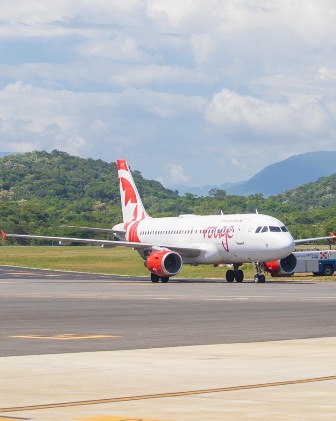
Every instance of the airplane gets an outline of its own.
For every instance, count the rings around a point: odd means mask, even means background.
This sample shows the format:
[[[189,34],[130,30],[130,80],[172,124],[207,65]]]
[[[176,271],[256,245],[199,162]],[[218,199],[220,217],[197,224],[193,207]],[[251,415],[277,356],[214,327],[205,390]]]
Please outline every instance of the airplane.
[[[257,283],[265,283],[265,276],[261,273],[267,262],[272,262],[274,267],[284,274],[292,272],[296,265],[296,257],[292,254],[296,244],[312,241],[330,239],[331,237],[323,237],[300,240],[295,240],[282,222],[274,217],[258,213],[242,214],[226,214],[205,216],[188,214],[175,217],[165,217],[153,218],[148,215],[142,202],[128,165],[125,159],[118,159],[117,164],[122,210],[123,222],[116,225],[111,229],[96,229],[105,232],[112,232],[118,240],[105,240],[65,237],[11,234],[2,233],[2,237],[48,240],[58,241],[62,245],[68,245],[72,243],[98,244],[106,247],[115,247],[119,246],[130,247],[136,250],[144,260],[144,264],[149,271],[153,283],[161,282],[167,283],[170,277],[176,276],[181,270],[184,264],[196,265],[203,264],[211,264],[217,266],[223,264],[233,264],[233,269],[226,270],[226,282],[244,282],[244,272],[238,268],[244,263],[254,263],[257,272],[253,279]]]

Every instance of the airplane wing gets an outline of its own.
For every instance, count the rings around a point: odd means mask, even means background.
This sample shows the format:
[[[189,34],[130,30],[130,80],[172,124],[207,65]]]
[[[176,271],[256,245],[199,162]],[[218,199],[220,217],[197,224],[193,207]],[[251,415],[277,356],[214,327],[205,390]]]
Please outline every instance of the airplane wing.
[[[117,230],[105,228],[86,227],[78,226],[74,226],[62,225],[59,227],[64,228],[72,228],[89,231],[98,232],[110,233],[123,234],[127,231],[125,230]]]
[[[132,248],[136,250],[156,249],[168,249],[172,251],[175,251],[183,256],[188,257],[195,257],[199,256],[202,250],[200,248],[184,246],[173,246],[165,245],[123,241],[89,239],[66,237],[46,236],[14,234],[7,234],[1,231],[3,241],[6,237],[11,238],[16,238],[33,239],[42,240],[57,241],[61,245],[68,245],[72,243],[76,243],[91,244],[100,245],[108,247],[128,247]]]
[[[310,243],[308,242],[313,242],[323,240],[331,240],[331,241],[335,239],[336,237],[335,235],[329,235],[331,236],[322,237],[308,238],[304,239],[300,239],[294,240],[294,242],[296,245]]]

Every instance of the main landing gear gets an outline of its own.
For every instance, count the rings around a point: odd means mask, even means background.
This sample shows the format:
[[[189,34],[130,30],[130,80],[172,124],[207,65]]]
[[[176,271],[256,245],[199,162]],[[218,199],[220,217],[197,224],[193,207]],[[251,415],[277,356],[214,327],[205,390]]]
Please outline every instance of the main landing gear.
[[[234,264],[234,269],[232,270],[228,270],[226,273],[226,281],[229,282],[233,282],[235,281],[240,283],[243,282],[244,278],[244,274],[243,271],[238,269],[240,265],[241,264]]]

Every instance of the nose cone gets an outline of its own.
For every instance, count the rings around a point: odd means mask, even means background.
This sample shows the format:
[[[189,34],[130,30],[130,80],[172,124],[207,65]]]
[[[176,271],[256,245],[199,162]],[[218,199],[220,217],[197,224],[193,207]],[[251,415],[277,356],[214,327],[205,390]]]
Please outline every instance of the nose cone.
[[[295,245],[294,240],[291,234],[289,232],[287,233],[283,233],[286,234],[280,237],[279,236],[277,243],[277,248],[280,255],[281,253],[281,258],[286,257],[291,254],[294,250],[295,249]]]

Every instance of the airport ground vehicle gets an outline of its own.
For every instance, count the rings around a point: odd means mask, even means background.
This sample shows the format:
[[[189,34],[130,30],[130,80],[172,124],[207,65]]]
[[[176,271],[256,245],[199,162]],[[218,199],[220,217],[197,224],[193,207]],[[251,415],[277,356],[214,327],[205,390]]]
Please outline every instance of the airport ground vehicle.
[[[295,261],[291,261],[290,264],[286,264],[288,259],[283,259],[279,261],[267,262],[265,263],[264,270],[270,273],[272,277],[290,276],[296,273],[304,273],[308,272],[312,273],[316,276],[322,275],[327,276],[333,275],[336,270],[336,250],[307,250],[305,251],[294,251],[290,257],[297,260]]]
[[[295,269],[293,273],[297,273],[312,272],[315,276],[322,275],[329,276],[333,275],[336,269],[336,250],[315,250],[313,251],[301,251],[292,253],[297,257],[297,264]]]

